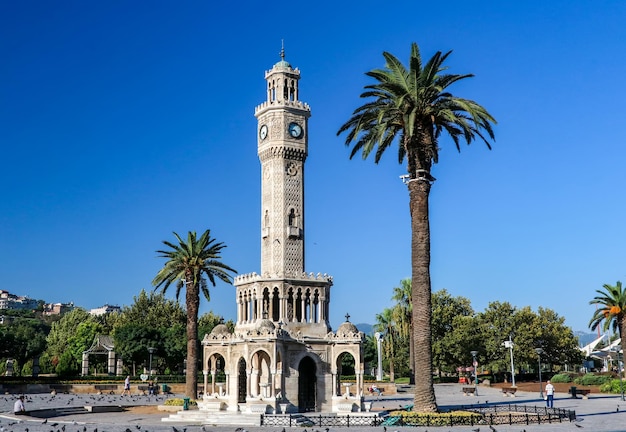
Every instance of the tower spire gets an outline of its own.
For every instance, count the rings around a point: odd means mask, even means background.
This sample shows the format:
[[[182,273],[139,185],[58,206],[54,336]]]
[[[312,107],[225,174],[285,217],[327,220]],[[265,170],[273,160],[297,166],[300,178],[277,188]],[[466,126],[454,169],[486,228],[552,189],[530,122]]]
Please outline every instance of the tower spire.
[[[284,41],[284,39],[281,39],[281,49],[280,53],[281,61],[284,61],[285,59]]]

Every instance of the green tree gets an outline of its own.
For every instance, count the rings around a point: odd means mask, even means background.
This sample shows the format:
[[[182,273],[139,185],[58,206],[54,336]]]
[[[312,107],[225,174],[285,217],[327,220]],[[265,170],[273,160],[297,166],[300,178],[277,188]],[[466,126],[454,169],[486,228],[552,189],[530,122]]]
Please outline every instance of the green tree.
[[[206,334],[210,334],[214,327],[221,323],[223,323],[224,319],[222,316],[218,315],[211,311],[208,312],[199,317],[198,322],[198,337],[201,341]],[[232,320],[228,320],[228,321],[224,323],[231,332],[233,332],[235,324]]]
[[[385,355],[384,356],[388,363],[389,373],[391,382],[395,382],[395,370],[394,365],[396,356],[395,355],[395,350],[397,342],[397,334],[393,314],[393,310],[389,308],[385,308],[380,314],[376,314],[376,323],[374,327],[375,330],[383,334],[382,348]]]
[[[176,298],[178,298],[183,285],[185,289],[187,320],[186,330],[187,336],[187,363],[185,392],[187,397],[197,398],[198,346],[198,314],[201,291],[206,299],[210,300],[207,279],[214,287],[217,278],[228,284],[232,284],[231,272],[236,273],[234,269],[221,262],[221,252],[225,245],[211,238],[210,230],[206,230],[198,239],[196,232],[189,231],[187,241],[183,241],[178,234],[174,232],[178,244],[167,241],[162,241],[170,250],[159,250],[160,257],[167,259],[165,265],[157,274],[152,282],[156,289],[160,287],[163,294],[173,282],[176,287]]]
[[[138,295],[133,297],[133,303],[128,306],[124,306],[115,321],[115,327],[131,324],[143,325],[152,328],[164,328],[176,323],[186,324],[186,314],[184,309],[178,301],[167,299],[163,293],[151,292],[147,293],[143,288]]]
[[[347,132],[345,143],[349,146],[353,143],[351,158],[360,152],[365,160],[374,150],[376,164],[380,161],[383,154],[395,141],[399,142],[398,160],[401,164],[406,158],[411,221],[412,289],[415,360],[415,392],[414,407],[415,411],[432,412],[437,411],[432,374],[431,332],[430,328],[431,306],[429,196],[434,178],[431,174],[432,165],[438,162],[439,139],[442,132],[448,133],[459,151],[461,139],[469,144],[478,136],[490,148],[488,138],[494,139],[492,125],[496,121],[482,106],[473,101],[453,96],[447,88],[457,82],[474,76],[470,74],[461,75],[444,73],[447,68],[444,63],[452,51],[444,53],[438,52],[423,66],[418,44],[412,43],[408,69],[394,56],[387,52],[383,53],[386,63],[385,68],[370,71],[365,74],[375,80],[374,84],[366,85],[361,97],[368,98],[367,102],[355,110],[351,118],[339,129],[338,134]]]
[[[161,333],[158,329],[142,324],[129,323],[116,328],[114,333],[115,349],[117,354],[126,362],[134,365],[145,364],[147,368],[149,356],[148,348],[153,347],[162,352],[162,337]]]
[[[490,302],[485,310],[477,314],[477,318],[479,325],[482,342],[482,345],[472,348],[480,352],[481,361],[480,362],[493,371],[498,372],[503,372],[508,370],[507,366],[506,351],[503,346],[504,341],[511,335],[514,341],[514,351],[518,351],[517,340],[515,329],[515,324],[512,318],[518,309],[507,302],[497,302]],[[519,357],[515,355],[516,360]]]
[[[365,340],[363,346],[363,353],[364,362],[366,369],[365,374],[369,374],[375,376],[376,374],[374,371],[372,374],[372,370],[376,370],[377,366],[377,343],[373,334],[365,334]]]
[[[565,325],[565,318],[560,316],[554,311],[550,309],[539,307],[536,315],[535,324],[537,337],[536,346],[544,349],[542,356],[542,362],[548,364],[551,371],[554,365],[562,365],[567,364],[572,365],[581,364],[584,356],[578,345],[578,339],[571,328]]]
[[[63,315],[59,321],[53,323],[50,332],[47,337],[47,347],[46,351],[53,362],[61,366],[63,375],[67,375],[71,373],[78,372],[82,359],[82,353],[90,347],[93,342],[95,335],[102,332],[102,326],[100,323],[100,318],[90,315],[87,311],[81,308],[76,308],[71,311]],[[58,363],[63,355],[63,361]]]
[[[396,317],[399,327],[399,333],[402,338],[409,341],[409,361],[410,383],[414,385],[414,342],[412,336],[413,332],[412,315],[412,292],[411,279],[406,278],[400,281],[400,287],[393,287],[393,292],[392,299],[397,303],[394,307]]]
[[[433,345],[433,364],[439,375],[443,372],[454,372],[458,366],[464,365],[470,363],[465,363],[468,353],[475,348],[471,348],[465,353],[461,353],[457,351],[460,340],[466,340],[471,336],[462,330],[467,330],[466,322],[458,319],[461,317],[472,317],[474,313],[469,299],[462,297],[452,297],[445,289],[432,293],[432,317],[431,326]],[[461,337],[458,336],[460,331]]]
[[[177,322],[168,327],[160,329],[162,345],[157,346],[158,351],[155,353],[158,357],[156,362],[157,368],[160,364],[165,368],[173,371],[182,370],[185,357],[187,344],[186,324]]]

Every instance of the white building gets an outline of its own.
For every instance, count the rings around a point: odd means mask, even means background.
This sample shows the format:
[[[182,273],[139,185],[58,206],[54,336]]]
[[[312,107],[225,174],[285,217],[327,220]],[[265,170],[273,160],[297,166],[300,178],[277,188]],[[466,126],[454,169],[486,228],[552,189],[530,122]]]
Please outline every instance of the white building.
[[[98,308],[91,309],[89,313],[92,315],[96,315],[97,316],[115,312],[121,312],[121,308],[118,306],[114,306],[106,304]]]

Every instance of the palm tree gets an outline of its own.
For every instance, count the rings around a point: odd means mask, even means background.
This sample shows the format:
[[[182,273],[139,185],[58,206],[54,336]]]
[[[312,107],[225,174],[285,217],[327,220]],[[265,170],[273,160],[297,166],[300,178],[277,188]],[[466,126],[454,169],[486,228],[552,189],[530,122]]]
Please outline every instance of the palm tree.
[[[412,313],[412,294],[411,279],[407,278],[400,281],[400,287],[394,287],[393,290],[392,300],[397,302],[394,308],[398,316],[399,330],[403,338],[409,339],[409,356],[410,378],[410,384],[414,384],[414,349],[413,338],[410,336],[413,334]]]
[[[377,82],[366,86],[361,96],[370,100],[356,109],[350,119],[339,129],[338,135],[347,131],[345,143],[348,147],[353,144],[350,159],[360,152],[365,160],[374,150],[375,163],[379,162],[383,154],[394,142],[398,141],[398,162],[407,161],[409,200],[411,218],[412,290],[416,386],[414,410],[429,412],[437,411],[433,385],[430,324],[431,308],[429,194],[434,178],[431,174],[432,164],[438,162],[439,139],[442,132],[447,132],[460,152],[460,139],[470,144],[477,136],[491,149],[488,139],[494,140],[492,125],[497,122],[482,106],[471,100],[455,97],[447,89],[455,82],[474,76],[470,74],[460,75],[443,73],[448,68],[443,65],[452,51],[443,54],[439,51],[423,66],[418,44],[412,43],[408,69],[394,56],[387,52],[382,53],[387,63],[385,68],[370,71],[365,74]]]
[[[591,330],[595,330],[602,323],[604,331],[608,330],[611,326],[613,332],[618,332],[621,339],[626,333],[626,317],[625,313],[626,307],[626,290],[623,289],[621,281],[617,281],[615,286],[607,284],[603,284],[603,290],[596,290],[597,296],[592,299],[589,303],[599,306],[594,313],[589,323]]]
[[[210,230],[206,230],[198,239],[196,232],[189,231],[186,242],[174,231],[178,244],[167,241],[162,241],[170,250],[158,250],[159,257],[168,259],[165,264],[152,281],[155,290],[161,287],[161,292],[165,293],[169,286],[174,282],[176,287],[176,296],[178,300],[181,289],[185,287],[185,298],[187,317],[186,333],[187,337],[187,362],[185,395],[193,399],[197,398],[198,344],[198,314],[200,298],[199,294],[200,290],[209,302],[210,298],[207,283],[207,278],[215,287],[217,278],[232,285],[232,276],[228,273],[237,271],[221,262],[221,250],[226,247],[223,243],[218,242],[210,237]]]

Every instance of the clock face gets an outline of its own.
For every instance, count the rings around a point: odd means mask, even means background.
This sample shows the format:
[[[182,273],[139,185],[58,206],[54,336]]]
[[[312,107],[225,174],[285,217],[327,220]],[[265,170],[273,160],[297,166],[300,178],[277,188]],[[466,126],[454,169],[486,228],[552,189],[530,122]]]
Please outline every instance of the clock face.
[[[303,134],[303,130],[301,126],[298,124],[294,122],[293,122],[289,124],[288,129],[290,135],[294,138],[301,138]]]
[[[262,125],[259,131],[259,135],[261,140],[263,140],[267,137],[268,133],[268,128],[266,124]]]

